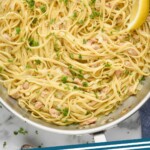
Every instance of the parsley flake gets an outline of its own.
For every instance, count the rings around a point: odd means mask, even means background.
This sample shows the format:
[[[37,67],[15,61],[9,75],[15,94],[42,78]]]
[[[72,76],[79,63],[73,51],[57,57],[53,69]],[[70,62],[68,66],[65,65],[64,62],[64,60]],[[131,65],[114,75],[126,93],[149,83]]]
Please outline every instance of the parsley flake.
[[[29,40],[29,44],[32,48],[33,47],[39,46],[39,42],[34,40],[35,39],[30,38]]]
[[[20,27],[16,27],[16,34],[19,34],[21,31]]]
[[[80,53],[79,55],[79,59],[82,59],[82,55]]]
[[[40,8],[41,12],[45,13],[46,11],[46,6],[44,5],[43,4]]]
[[[142,76],[139,80],[139,81],[141,84],[144,80],[145,82],[145,76]]]
[[[61,79],[61,80],[63,83],[67,83],[67,79],[68,77],[67,76],[63,76]]]
[[[84,20],[81,20],[77,22],[79,25],[83,25],[84,24]]]
[[[96,0],[91,0],[90,2],[90,6],[91,5],[95,4]]]
[[[35,60],[36,65],[40,65],[41,63],[41,61],[39,60]]]
[[[56,20],[56,18],[55,20],[54,18],[50,20],[50,24],[54,24]]]
[[[94,10],[90,16],[91,19],[93,19],[100,16],[100,12]]]
[[[103,65],[108,68],[111,67],[111,64],[108,62]]]
[[[84,87],[88,87],[88,83],[87,82],[83,82],[82,84]]]
[[[6,147],[7,143],[6,140],[3,144],[3,148]]]
[[[77,17],[77,12],[73,12],[72,19],[73,17],[73,19]]]
[[[63,115],[66,116],[67,116],[69,111],[68,108],[66,108],[62,110]]]
[[[31,9],[32,8],[33,8],[35,4],[35,1],[33,0],[26,0],[26,1]]]
[[[18,131],[14,131],[14,135],[18,135],[19,133],[24,135],[28,133],[28,131],[27,131],[21,127]]]

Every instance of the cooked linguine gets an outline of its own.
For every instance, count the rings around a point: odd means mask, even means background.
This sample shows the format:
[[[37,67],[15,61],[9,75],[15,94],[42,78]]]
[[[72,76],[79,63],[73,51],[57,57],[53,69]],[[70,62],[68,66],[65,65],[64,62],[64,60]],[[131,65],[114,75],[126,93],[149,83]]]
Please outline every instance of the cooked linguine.
[[[24,109],[30,112],[33,117],[45,120],[47,122],[63,126],[73,124],[87,125],[95,123],[98,119],[113,112],[125,100],[130,96],[136,94],[142,81],[145,77],[150,75],[150,15],[142,27],[134,31],[126,31],[129,22],[132,5],[132,0],[0,0],[0,74],[1,78],[0,82],[5,86],[10,96],[17,100],[19,105]]]

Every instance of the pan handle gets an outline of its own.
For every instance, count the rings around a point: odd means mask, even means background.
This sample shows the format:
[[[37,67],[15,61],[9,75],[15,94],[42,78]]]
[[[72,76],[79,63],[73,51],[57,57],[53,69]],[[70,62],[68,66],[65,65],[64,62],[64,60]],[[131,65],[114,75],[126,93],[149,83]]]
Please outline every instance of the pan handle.
[[[94,140],[95,143],[102,142],[107,142],[106,136],[105,135],[105,131],[103,131],[94,133],[93,132]]]

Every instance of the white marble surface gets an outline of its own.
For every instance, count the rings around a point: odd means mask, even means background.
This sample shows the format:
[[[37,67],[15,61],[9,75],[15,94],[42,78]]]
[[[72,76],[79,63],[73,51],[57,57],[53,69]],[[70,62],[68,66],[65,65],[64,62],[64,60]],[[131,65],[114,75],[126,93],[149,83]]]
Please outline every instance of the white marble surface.
[[[74,136],[66,135],[62,135],[53,133],[49,133],[45,131],[36,128],[28,124],[17,118],[9,112],[2,106],[2,108],[0,108],[0,150],[19,150],[22,144],[30,144],[38,146],[46,147],[51,146],[56,146],[74,144],[93,143],[93,136],[91,135]],[[139,115],[138,113],[134,114],[134,115],[118,125],[118,126],[112,128],[108,130],[107,130],[105,134],[108,141],[124,140],[133,139],[137,139],[141,138],[141,131]],[[18,131],[21,127],[27,131],[28,133],[24,135],[22,134],[15,135],[13,131]],[[6,145],[4,144],[6,141]]]

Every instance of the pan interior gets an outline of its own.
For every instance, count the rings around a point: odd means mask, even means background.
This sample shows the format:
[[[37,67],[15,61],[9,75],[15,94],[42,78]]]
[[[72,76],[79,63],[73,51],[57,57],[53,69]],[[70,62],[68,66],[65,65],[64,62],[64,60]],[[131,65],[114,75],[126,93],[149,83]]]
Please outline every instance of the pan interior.
[[[63,126],[59,126],[52,124],[46,122],[42,120],[33,118],[30,114],[31,113],[24,111],[26,110],[21,109],[17,103],[17,101],[8,96],[6,89],[1,85],[0,86],[0,95],[2,99],[2,103],[11,111],[12,110],[16,112],[16,113],[32,123],[32,122],[37,125],[39,125],[42,127],[46,127],[50,132],[52,128],[53,129],[60,131],[67,131],[69,134],[69,131],[73,133],[74,132],[79,131],[83,131],[91,129],[92,130],[96,128],[102,128],[107,125],[120,119],[130,112],[131,111],[136,107],[141,104],[146,96],[149,96],[150,92],[150,77],[149,77],[143,82],[143,86],[142,90],[139,91],[136,96],[134,96],[130,97],[126,100],[112,113],[107,116],[99,118],[99,119],[95,124],[82,127],[77,125]]]

